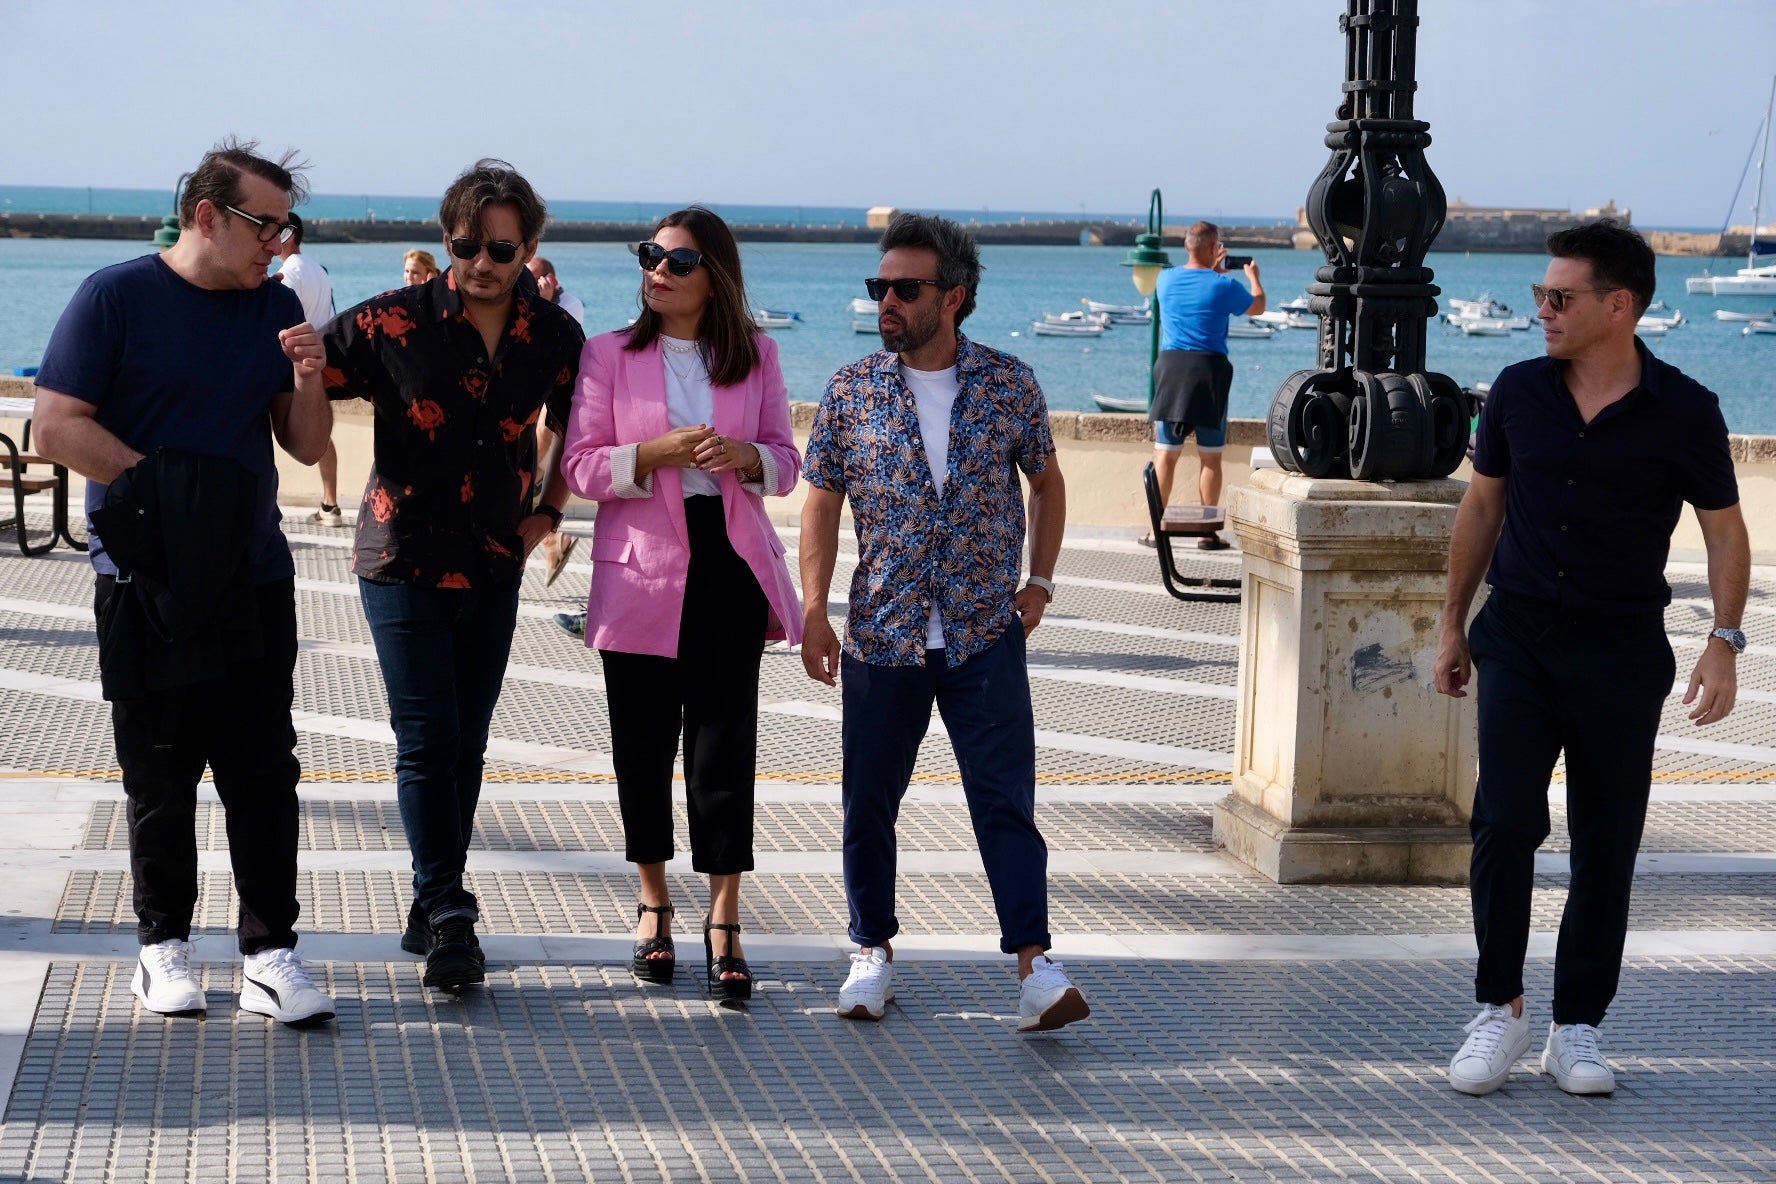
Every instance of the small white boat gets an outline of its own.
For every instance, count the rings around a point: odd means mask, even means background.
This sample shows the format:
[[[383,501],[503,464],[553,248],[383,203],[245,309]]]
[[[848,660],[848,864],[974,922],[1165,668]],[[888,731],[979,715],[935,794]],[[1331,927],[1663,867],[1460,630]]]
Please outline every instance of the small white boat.
[[[1094,322],[1076,321],[1066,322],[1037,321],[1032,323],[1031,330],[1035,335],[1044,336],[1093,337],[1102,335],[1106,330],[1106,325]]]
[[[1086,311],[1096,314],[1108,314],[1112,316],[1127,316],[1145,318],[1149,317],[1151,310],[1151,301],[1145,302],[1139,306],[1119,305],[1095,301],[1082,297],[1082,303],[1086,305]]]
[[[1061,314],[1044,313],[1043,321],[1052,324],[1095,324],[1107,327],[1112,323],[1109,313],[1093,313],[1081,311],[1072,311]]]
[[[1094,393],[1091,397],[1098,408],[1103,412],[1145,414],[1149,408],[1147,400],[1134,398],[1120,398]]]
[[[1637,323],[1635,331],[1638,336],[1647,337],[1661,337],[1669,331],[1669,326],[1662,323],[1648,323],[1644,322]]]
[[[863,298],[855,298],[850,302],[849,311],[855,316],[867,315],[874,316],[879,313],[879,307],[877,302]]]
[[[1671,316],[1662,317],[1644,314],[1637,323],[1637,328],[1641,326],[1673,328],[1686,322],[1681,310],[1676,310]]]
[[[1228,333],[1229,338],[1250,339],[1267,339],[1273,336],[1276,330],[1266,325],[1252,323],[1250,320],[1232,319],[1229,324]]]
[[[1449,302],[1454,311],[1447,315],[1451,318],[1478,319],[1509,319],[1512,315],[1511,309],[1507,306],[1492,300],[1489,293],[1483,292],[1478,298],[1471,300],[1451,298]]]
[[[1713,315],[1716,320],[1724,322],[1736,322],[1740,323],[1764,321],[1776,321],[1776,310],[1772,310],[1757,312],[1744,312],[1722,309],[1716,309]]]
[[[1305,295],[1277,306],[1278,310],[1286,313],[1297,314],[1310,314],[1312,310],[1309,301]]]
[[[1458,318],[1448,322],[1461,330],[1464,334],[1472,336],[1509,336],[1513,331],[1511,323],[1503,319],[1491,318]]]
[[[798,322],[799,318],[792,314],[786,314],[758,308],[755,312],[755,322],[761,330],[787,329],[792,327]]]
[[[1268,310],[1263,313],[1251,316],[1247,318],[1253,323],[1267,326],[1277,330],[1286,330],[1294,327],[1292,314],[1282,311]]]
[[[873,335],[879,333],[879,322],[876,314],[868,315],[854,315],[852,319],[852,328],[854,333],[867,334]]]
[[[1767,334],[1776,335],[1776,320],[1770,321],[1755,321],[1748,324],[1742,329],[1742,336],[1759,335]]]
[[[1154,315],[1149,311],[1145,312],[1105,313],[1100,315],[1107,317],[1107,323],[1111,325],[1150,325]]]

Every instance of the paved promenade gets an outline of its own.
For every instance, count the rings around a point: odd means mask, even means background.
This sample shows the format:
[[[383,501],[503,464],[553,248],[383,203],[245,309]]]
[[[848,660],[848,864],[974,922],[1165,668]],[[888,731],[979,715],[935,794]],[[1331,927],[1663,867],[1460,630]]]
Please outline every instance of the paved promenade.
[[[948,745],[934,726],[903,816],[898,1000],[880,1026],[840,1021],[831,1009],[846,968],[839,853],[838,699],[782,651],[766,654],[761,691],[759,872],[748,879],[742,918],[759,988],[749,1007],[722,1010],[702,997],[696,924],[707,891],[685,865],[673,868],[682,968],[677,988],[639,987],[626,971],[636,883],[623,861],[599,662],[548,619],[584,595],[589,568],[577,564],[549,591],[530,568],[470,869],[483,905],[489,984],[458,998],[422,990],[419,960],[398,951],[408,882],[381,681],[347,564],[349,533],[291,524],[301,616],[296,720],[303,768],[302,951],[340,1005],[336,1023],[301,1033],[240,1012],[223,816],[206,785],[197,821],[203,882],[196,938],[211,1010],[203,1021],[138,1014],[128,987],[134,946],[123,800],[98,683],[86,559],[63,550],[30,561],[0,547],[0,1071],[10,1091],[0,1134],[0,1180],[55,1181],[1086,1180],[1772,1181],[1776,1117],[1776,570],[1756,571],[1739,710],[1723,727],[1697,732],[1673,698],[1665,717],[1622,991],[1604,1034],[1622,1083],[1613,1098],[1568,1098],[1526,1058],[1506,1089],[1480,1100],[1451,1093],[1443,1069],[1472,1010],[1468,896],[1460,887],[1276,887],[1225,858],[1211,842],[1210,804],[1224,793],[1233,748],[1237,605],[1182,605],[1162,594],[1152,553],[1122,540],[1071,538],[1059,565],[1061,596],[1030,648],[1039,745],[1039,818],[1050,844],[1055,951],[1094,1005],[1091,1020],[1051,1035],[1017,1035],[1014,966],[1002,955]],[[1554,837],[1541,857],[1529,983],[1533,1019],[1545,1029],[1566,860],[1558,778]],[[1703,567],[1675,562],[1668,628],[1686,674],[1710,621]],[[1231,574],[1237,557],[1192,555],[1191,563]]]

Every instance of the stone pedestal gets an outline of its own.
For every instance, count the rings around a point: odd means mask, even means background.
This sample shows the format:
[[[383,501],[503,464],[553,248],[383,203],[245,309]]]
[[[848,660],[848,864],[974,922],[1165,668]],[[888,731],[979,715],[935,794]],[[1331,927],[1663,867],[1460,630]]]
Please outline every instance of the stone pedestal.
[[[1230,492],[1229,521],[1244,551],[1241,652],[1233,792],[1215,806],[1214,833],[1230,852],[1279,883],[1461,883],[1466,879],[1470,850],[1467,826],[1476,781],[1475,701],[1438,695],[1432,680],[1453,518],[1465,484],[1451,480],[1385,484],[1344,480],[1315,480],[1267,468]]]

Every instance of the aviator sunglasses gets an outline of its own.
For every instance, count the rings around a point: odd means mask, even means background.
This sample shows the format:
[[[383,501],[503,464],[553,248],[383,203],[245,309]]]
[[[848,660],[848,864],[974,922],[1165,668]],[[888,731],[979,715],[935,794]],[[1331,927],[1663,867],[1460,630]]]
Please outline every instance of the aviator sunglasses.
[[[671,274],[678,277],[688,276],[702,261],[703,257],[699,251],[683,247],[669,250],[652,241],[643,241],[632,248],[643,271],[652,272],[664,261]]]
[[[1546,303],[1557,314],[1563,312],[1568,302],[1573,296],[1583,293],[1604,293],[1622,290],[1619,286],[1584,289],[1572,288],[1551,288],[1538,284],[1532,284],[1531,289],[1532,297],[1537,308]]]
[[[914,302],[919,298],[921,285],[945,289],[951,286],[935,280],[908,278],[890,280],[878,277],[864,280],[866,291],[870,299],[879,302],[892,290],[899,300],[906,303]]]
[[[449,240],[451,253],[457,258],[466,261],[475,259],[484,247],[493,263],[501,265],[512,263],[520,249],[520,245],[506,240],[496,240],[484,243],[477,239],[462,237],[454,237]]]

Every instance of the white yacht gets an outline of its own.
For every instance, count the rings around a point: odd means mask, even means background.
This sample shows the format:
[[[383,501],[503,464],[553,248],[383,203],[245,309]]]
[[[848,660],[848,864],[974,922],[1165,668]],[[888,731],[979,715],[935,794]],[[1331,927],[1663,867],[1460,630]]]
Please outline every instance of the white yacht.
[[[1763,184],[1773,118],[1776,114],[1776,77],[1773,77],[1769,105],[1762,126],[1762,148],[1758,155],[1758,172],[1754,195],[1747,265],[1731,276],[1714,276],[1705,269],[1704,275],[1686,278],[1686,289],[1688,293],[1717,296],[1776,296],[1776,261],[1771,261],[1769,257],[1776,254],[1776,243],[1760,243],[1758,238]]]

